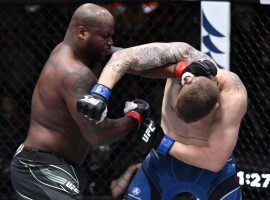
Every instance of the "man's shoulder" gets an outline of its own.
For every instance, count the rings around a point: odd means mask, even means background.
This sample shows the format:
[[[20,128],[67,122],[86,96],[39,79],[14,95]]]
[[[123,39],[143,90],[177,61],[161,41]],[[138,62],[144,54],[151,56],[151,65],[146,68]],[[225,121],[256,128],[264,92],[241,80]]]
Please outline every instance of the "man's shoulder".
[[[235,75],[235,73],[226,69],[219,69],[217,75],[218,78],[223,78],[221,79],[227,78],[231,78],[231,76]]]
[[[59,53],[55,53],[49,57],[45,65],[45,68],[48,68],[55,71],[57,74],[57,76],[61,76],[71,74],[77,74],[82,76],[87,75],[88,75],[90,79],[93,75],[92,71],[90,70],[88,66],[87,66],[76,58],[70,58],[70,57]]]

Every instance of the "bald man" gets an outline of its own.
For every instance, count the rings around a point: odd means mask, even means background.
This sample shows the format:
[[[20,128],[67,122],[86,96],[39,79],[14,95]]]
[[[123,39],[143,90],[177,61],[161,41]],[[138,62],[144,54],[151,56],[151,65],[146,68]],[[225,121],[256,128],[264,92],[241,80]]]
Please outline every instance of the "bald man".
[[[10,169],[11,173],[12,183],[18,199],[57,199],[61,200],[78,199],[82,199],[82,193],[86,181],[84,173],[79,166],[83,161],[90,145],[94,146],[107,144],[111,143],[124,136],[133,129],[137,127],[136,121],[130,116],[123,117],[118,119],[107,119],[102,123],[97,124],[93,121],[89,121],[76,111],[76,100],[88,92],[88,88],[92,88],[97,79],[92,69],[94,62],[102,60],[111,55],[114,50],[112,36],[114,32],[114,18],[105,8],[92,4],[83,4],[74,12],[63,41],[55,47],[48,59],[41,73],[33,93],[31,111],[30,125],[27,137],[23,144],[19,147],[11,163]],[[146,110],[149,108],[146,102]]]

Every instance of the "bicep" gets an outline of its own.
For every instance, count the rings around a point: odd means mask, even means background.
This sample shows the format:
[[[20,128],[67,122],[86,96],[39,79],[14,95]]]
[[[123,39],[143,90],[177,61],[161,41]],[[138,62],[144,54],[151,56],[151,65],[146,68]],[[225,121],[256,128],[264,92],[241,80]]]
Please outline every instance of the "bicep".
[[[215,157],[219,160],[220,166],[223,166],[231,155],[236,145],[238,137],[239,130],[239,126],[235,126],[231,125],[232,126],[224,127],[220,126],[213,132],[212,133],[209,139],[209,146],[211,150],[215,155],[216,153]]]
[[[84,69],[76,72],[72,72],[68,73],[64,76],[62,76],[61,83],[61,91],[63,99],[64,100],[68,110],[70,113],[72,118],[76,123],[79,127],[82,132],[84,132],[85,126],[87,119],[86,119],[77,111],[76,107],[77,99],[88,93],[89,88],[90,88],[95,84],[96,80],[95,76],[88,69]]]
[[[221,90],[219,103],[220,101],[220,108],[221,118],[224,125],[225,126],[229,126],[232,124],[236,125],[240,123],[246,111],[247,107],[247,92],[245,87],[239,77],[234,73],[230,72],[226,72],[224,77],[223,80],[223,87]]]
[[[247,108],[247,95],[246,90],[244,86],[239,78],[236,74],[230,72],[225,76],[224,88],[221,90],[219,104],[217,119],[214,130],[210,137],[210,145],[215,149],[217,153],[221,154],[220,156],[224,158],[228,157],[232,152],[237,142],[240,125]]]

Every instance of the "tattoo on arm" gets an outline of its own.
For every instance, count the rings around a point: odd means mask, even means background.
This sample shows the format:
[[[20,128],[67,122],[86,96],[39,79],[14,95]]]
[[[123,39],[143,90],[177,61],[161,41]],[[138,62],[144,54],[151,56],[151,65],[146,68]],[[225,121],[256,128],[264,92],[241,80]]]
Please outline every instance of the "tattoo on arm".
[[[208,60],[212,62],[217,68],[217,66],[214,60],[206,54],[203,53],[199,51],[191,46],[189,46],[189,50],[188,50],[191,61],[202,60]]]
[[[187,47],[188,46],[190,46],[183,43],[153,43],[147,47],[140,49],[136,52],[138,60],[138,63],[136,67],[137,67],[141,69],[150,69],[172,63],[176,63],[180,61],[181,60],[188,59],[188,54],[186,53]]]
[[[161,48],[157,47],[153,46],[155,47],[148,47],[138,51],[137,53],[138,57],[138,63],[137,67],[144,69],[150,69],[154,67],[155,66],[161,66],[166,64],[172,62],[170,53],[169,52],[167,48]]]
[[[89,73],[84,74],[84,75],[76,73],[68,73],[62,77],[61,82],[63,87],[67,93],[70,97],[77,98],[84,94],[86,94],[90,81],[91,74]]]
[[[133,62],[129,57],[130,52],[131,53],[129,50],[125,50],[119,57],[117,54],[117,52],[114,54],[106,65],[105,67],[109,68],[111,67],[113,71],[117,72],[118,73],[123,73],[128,69],[134,64],[134,60]]]
[[[166,64],[179,62],[178,61],[185,58],[183,54],[183,49],[177,47],[176,43],[150,43],[152,44],[143,45],[126,49],[122,51],[116,52],[107,64],[106,67],[110,67],[116,72],[121,73],[125,72],[128,68],[137,68],[140,70],[145,70],[154,68],[162,66]]]
[[[187,60],[194,61],[200,59],[205,59],[209,60],[213,62],[211,58],[205,54],[197,50],[191,46],[185,43],[179,42],[175,42],[171,43],[152,43],[135,47],[133,47],[116,52],[106,65],[106,67],[112,68],[112,70],[118,73],[123,73],[130,68],[141,70],[145,70],[160,67],[172,63],[176,63],[182,60]]]
[[[245,88],[242,82],[238,76],[239,75],[237,75],[234,73],[232,73],[231,79],[232,77],[233,84],[236,90],[240,92],[243,91],[245,91]]]

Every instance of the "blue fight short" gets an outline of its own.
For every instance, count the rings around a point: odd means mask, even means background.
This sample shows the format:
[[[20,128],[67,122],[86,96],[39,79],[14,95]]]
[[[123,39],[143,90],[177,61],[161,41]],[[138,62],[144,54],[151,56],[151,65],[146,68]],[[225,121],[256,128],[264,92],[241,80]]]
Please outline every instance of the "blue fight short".
[[[199,200],[241,200],[242,197],[236,173],[235,161],[232,156],[220,172],[214,172],[186,164],[176,159],[169,155],[165,156],[158,154],[152,150],[144,161],[142,167],[137,172],[129,186],[126,196],[127,199],[134,200],[132,199],[141,200],[170,200],[182,193],[190,193],[195,196]]]

